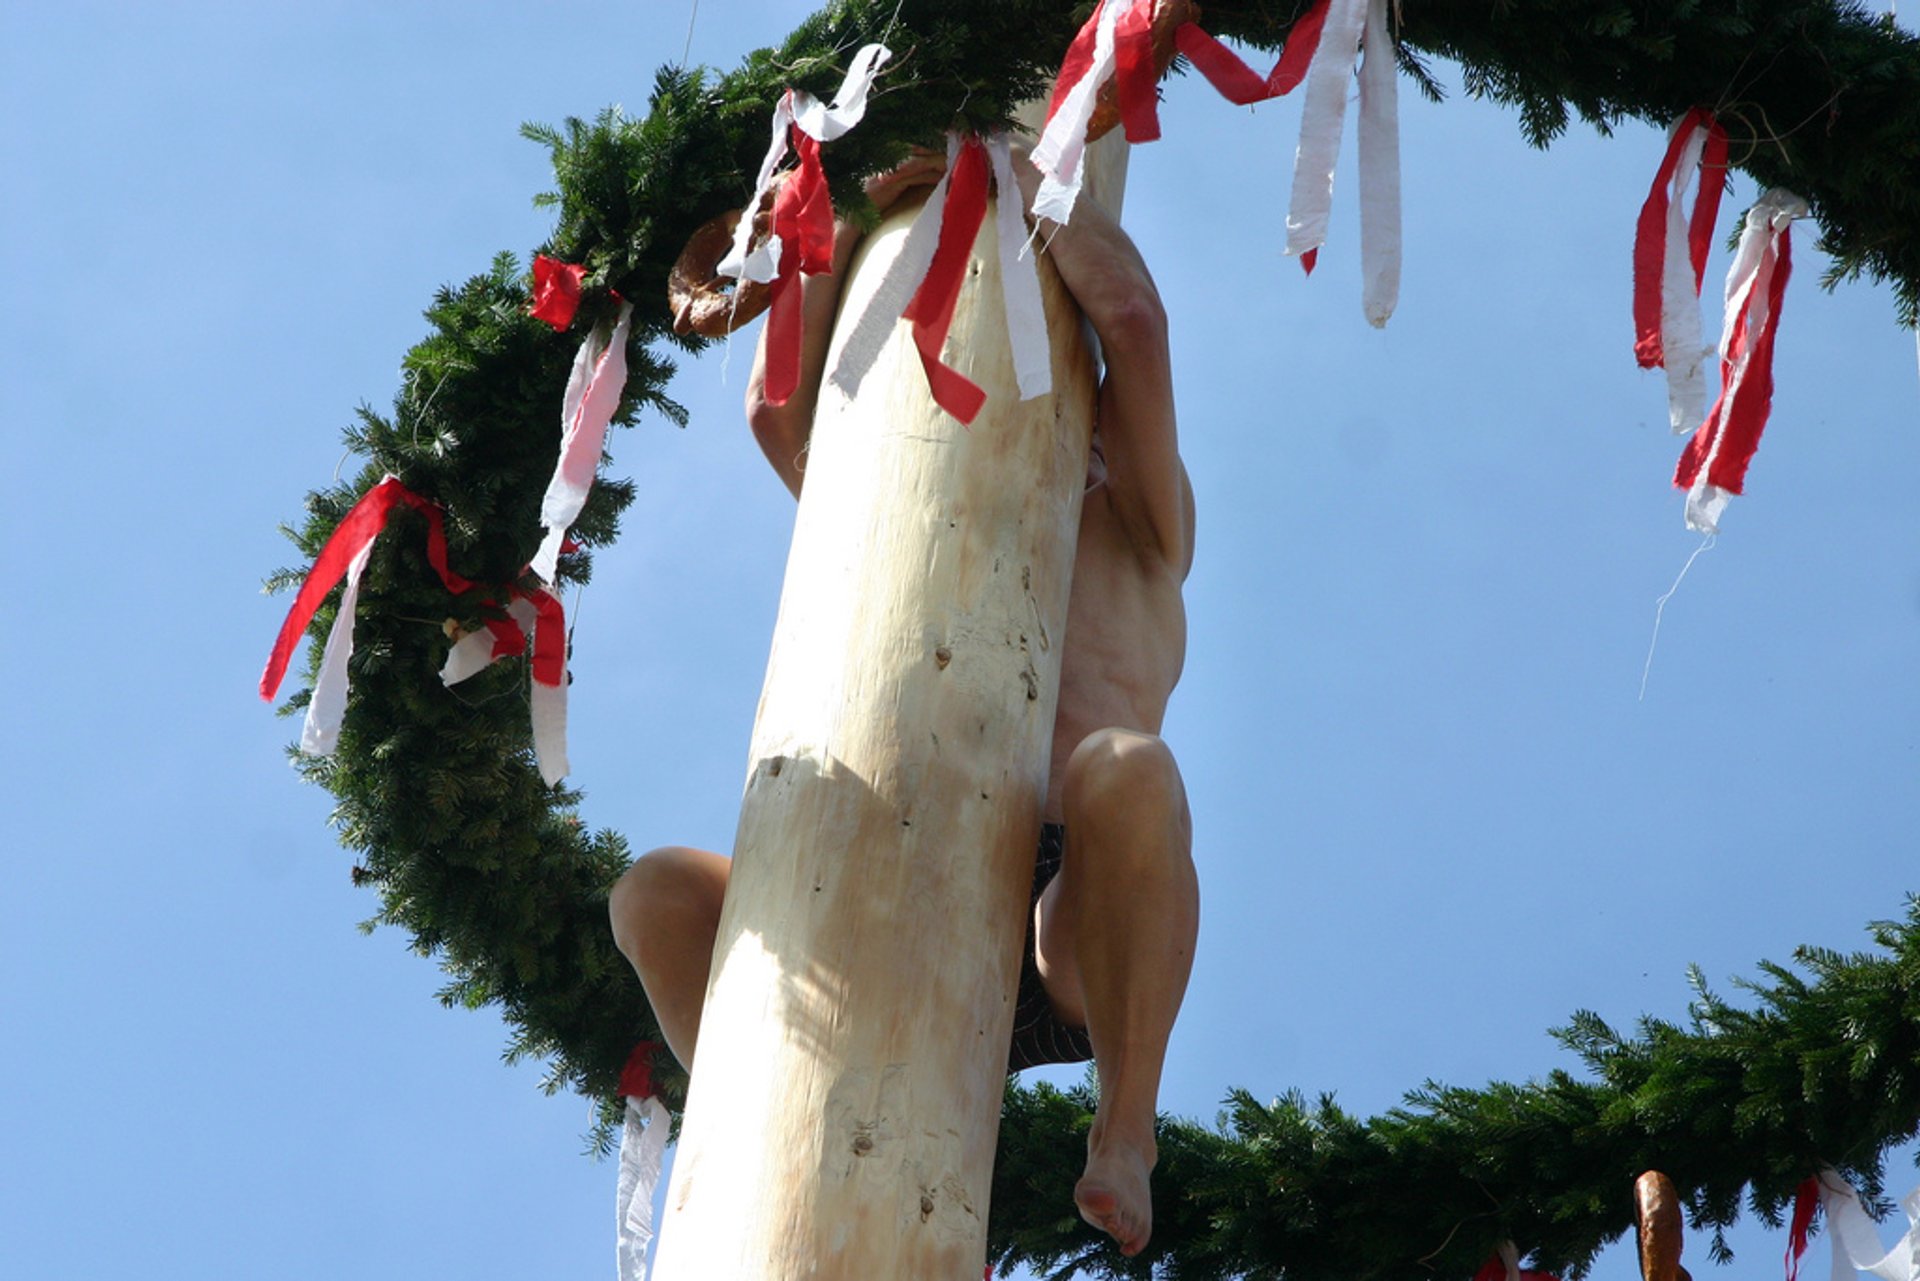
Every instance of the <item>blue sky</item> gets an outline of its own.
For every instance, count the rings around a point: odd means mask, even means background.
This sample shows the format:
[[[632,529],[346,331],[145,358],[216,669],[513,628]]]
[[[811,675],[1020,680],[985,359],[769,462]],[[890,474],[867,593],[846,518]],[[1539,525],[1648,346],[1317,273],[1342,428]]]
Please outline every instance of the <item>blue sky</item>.
[[[1526,148],[1511,117],[1465,100],[1430,109],[1403,86],[1407,261],[1401,310],[1383,334],[1360,318],[1352,169],[1341,172],[1332,237],[1311,280],[1278,253],[1298,106],[1233,109],[1193,78],[1170,86],[1163,141],[1135,154],[1126,214],[1169,303],[1184,442],[1201,512],[1188,673],[1165,728],[1189,779],[1205,902],[1202,946],[1162,1099],[1168,1111],[1209,1118],[1228,1089],[1326,1091],[1370,1114],[1428,1078],[1467,1085],[1570,1065],[1544,1032],[1583,1006],[1618,1022],[1684,1013],[1688,962],[1722,982],[1803,942],[1850,949],[1904,901],[1920,812],[1920,505],[1920,374],[1887,290],[1857,284],[1826,294],[1806,231],[1781,325],[1774,419],[1743,496],[1668,608],[1644,701],[1637,697],[1656,602],[1699,541],[1682,528],[1660,381],[1632,364],[1629,238],[1663,141],[1650,127]],[[10,872],[0,911],[0,1275],[36,1278],[598,1276],[610,1269],[613,1168],[581,1157],[588,1104],[539,1094],[537,1065],[503,1066],[498,1018],[440,1008],[437,971],[393,933],[354,930],[376,907],[327,829],[328,796],[299,782],[282,754],[292,732],[252,692],[286,600],[259,596],[259,579],[294,556],[275,528],[334,473],[353,406],[388,403],[432,290],[543,239],[544,156],[516,128],[620,103],[641,112],[654,66],[680,58],[691,5],[25,4],[0,17],[0,250],[15,302],[0,317],[0,527],[22,591],[0,643],[15,689],[3,758]],[[728,845],[793,511],[739,420],[747,341],[682,368],[690,428],[647,420],[612,443],[640,496],[575,611],[572,757],[588,820],[634,842]],[[705,2],[693,26],[692,59],[724,68],[791,29],[805,5]],[[1777,1239],[1740,1238],[1742,1276],[1775,1268]],[[1709,270],[1708,331],[1727,254],[1719,243]],[[1757,193],[1740,178],[1722,232]]]

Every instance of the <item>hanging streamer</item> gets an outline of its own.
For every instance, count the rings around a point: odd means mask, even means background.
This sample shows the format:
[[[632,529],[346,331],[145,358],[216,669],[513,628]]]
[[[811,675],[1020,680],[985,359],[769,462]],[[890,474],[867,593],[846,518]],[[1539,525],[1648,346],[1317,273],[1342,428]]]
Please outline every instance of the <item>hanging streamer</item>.
[[[1820,1181],[1815,1177],[1808,1177],[1798,1185],[1789,1228],[1788,1241],[1784,1258],[1786,1281],[1797,1281],[1800,1261],[1804,1256],[1809,1246],[1809,1234],[1814,1216],[1820,1205]]]
[[[791,132],[794,128],[817,143],[834,141],[863,119],[874,78],[892,54],[884,44],[872,43],[859,49],[829,107],[802,90],[788,89],[776,105],[771,122],[771,139],[756,180],[754,193],[736,227],[732,249],[716,268],[718,275],[768,284],[779,274],[783,240],[778,228],[772,229],[766,242],[757,250],[750,247],[755,214],[760,208],[788,151]]]
[[[1676,486],[1688,490],[1685,512],[1688,528],[1716,534],[1718,521],[1732,497],[1742,492],[1744,477],[1768,420],[1772,393],[1772,358],[1784,289],[1791,269],[1789,225],[1809,211],[1804,199],[1778,188],[1766,192],[1747,214],[1745,229],[1726,282],[1726,319],[1720,346],[1722,386],[1719,398],[1681,455],[1674,478]]]
[[[801,274],[818,275],[832,271],[834,229],[833,210],[821,161],[819,142],[803,132],[794,138],[801,164],[781,187],[773,207],[772,234],[783,245],[779,270],[772,284],[764,348],[765,356],[764,397],[772,406],[784,405],[798,388],[803,347],[803,293],[799,279]]]
[[[270,702],[275,696],[302,634],[327,596],[344,577],[347,585],[323,650],[321,669],[310,697],[301,738],[302,750],[314,755],[329,755],[335,749],[348,693],[348,668],[353,650],[353,629],[359,586],[375,542],[396,505],[403,503],[422,513],[429,522],[428,559],[449,591],[458,595],[473,585],[449,568],[441,509],[405,486],[396,476],[387,475],[357,501],[328,538],[301,586],[277,636],[258,687],[262,698]]]
[[[1855,1272],[1866,1272],[1887,1281],[1916,1281],[1920,1276],[1920,1188],[1910,1193],[1900,1201],[1910,1227],[1891,1249],[1882,1246],[1876,1224],[1864,1209],[1852,1187],[1835,1171],[1827,1168],[1819,1176],[1819,1199],[1828,1219],[1833,1246],[1832,1281],[1855,1281]]]
[[[1088,126],[1096,106],[1099,89],[1114,75],[1116,63],[1116,30],[1121,19],[1139,5],[1151,16],[1152,0],[1102,0],[1072,43],[1057,79],[1048,119],[1030,156],[1043,176],[1032,206],[1033,215],[1066,225],[1084,182],[1084,156]]]
[[[1387,0],[1369,0],[1364,31],[1365,52],[1360,71],[1359,172],[1361,257],[1363,277],[1363,312],[1372,327],[1384,327],[1397,305],[1401,270],[1401,215],[1396,51],[1387,16]]]
[[[618,406],[627,376],[626,349],[633,306],[622,301],[616,323],[610,329],[603,323],[588,336],[577,353],[563,398],[561,446],[555,469],[542,502],[541,520],[547,531],[530,567],[546,583],[555,581],[558,557],[570,527],[586,503],[603,450],[607,427]]]
[[[1192,22],[1184,23],[1176,33],[1176,47],[1224,97],[1237,105],[1246,106],[1285,95],[1304,79],[1322,33],[1330,0],[1318,0],[1290,29],[1281,55],[1268,75],[1262,78],[1226,46]]]
[[[635,1047],[624,1070],[620,1087],[625,1103],[616,1198],[616,1249],[619,1281],[640,1281],[646,1274],[646,1253],[655,1235],[652,1204],[660,1180],[669,1125],[669,1114],[652,1086],[651,1057],[660,1047],[658,1042],[644,1042]]]
[[[539,585],[531,590],[514,587],[507,609],[508,618],[487,620],[483,629],[458,638],[451,647],[439,675],[444,685],[451,687],[481,672],[496,661],[526,654],[529,634],[533,639],[530,710],[536,761],[543,779],[551,786],[571,772],[566,746],[567,707],[566,630],[564,606],[558,597]]]
[[[1318,249],[1325,239],[1336,163],[1344,122],[1348,80],[1355,66],[1369,0],[1332,0],[1321,35],[1309,65],[1287,226],[1286,253],[1300,256],[1303,268],[1311,273]]]
[[[1006,133],[995,133],[986,142],[996,188],[996,226],[1005,314],[1020,399],[1030,399],[1051,393],[1051,351],[1035,256],[1027,251],[1028,228],[1022,212],[1023,197],[1012,167],[1010,143]]]
[[[1672,126],[1669,144],[1637,222],[1633,259],[1633,302],[1636,358],[1642,368],[1665,366],[1671,423],[1676,435],[1693,429],[1706,410],[1703,343],[1698,304],[1711,237],[1725,183],[1727,135],[1709,111],[1696,107]],[[1681,205],[1697,174],[1700,185],[1689,217],[1683,218]]]
[[[963,424],[971,422],[984,402],[985,391],[940,359],[972,249],[986,212],[989,163],[980,139],[970,136],[960,146],[957,159],[952,163],[937,247],[922,282],[901,315],[912,324],[912,334],[935,402]]]

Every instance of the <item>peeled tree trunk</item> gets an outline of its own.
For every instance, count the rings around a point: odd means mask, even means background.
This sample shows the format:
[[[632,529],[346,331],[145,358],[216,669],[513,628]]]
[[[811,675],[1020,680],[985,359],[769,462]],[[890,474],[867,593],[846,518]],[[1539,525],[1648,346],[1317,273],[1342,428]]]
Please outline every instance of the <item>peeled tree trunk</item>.
[[[1019,402],[1003,313],[992,216],[978,238],[947,346],[949,360],[989,393],[985,409],[965,428],[934,404],[904,324],[852,399],[823,385],[756,732],[655,1275],[661,1281],[977,1281],[984,1264],[988,1197],[1037,838],[1046,785],[1069,588],[1092,423],[1096,367],[1073,301],[1042,257],[1054,394]],[[902,212],[870,236],[849,271],[842,316],[855,316],[898,251],[915,211]],[[1125,156],[1115,139],[1114,182]]]

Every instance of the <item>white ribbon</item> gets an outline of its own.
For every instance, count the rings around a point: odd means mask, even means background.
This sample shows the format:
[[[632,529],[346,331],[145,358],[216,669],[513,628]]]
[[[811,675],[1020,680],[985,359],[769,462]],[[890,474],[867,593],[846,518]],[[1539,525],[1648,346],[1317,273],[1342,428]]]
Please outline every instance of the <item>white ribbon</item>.
[[[1695,126],[1683,144],[1670,182],[1662,270],[1661,317],[1663,361],[1667,380],[1671,430],[1677,435],[1695,430],[1708,412],[1703,360],[1708,351],[1703,340],[1696,283],[1691,262],[1688,224],[1681,210],[1682,199],[1698,174],[1708,131],[1704,124]]]
[[[556,784],[570,772],[566,743],[568,679],[563,665],[560,683],[551,687],[531,677],[530,716],[537,764],[544,781],[550,786]],[[496,660],[493,654],[494,635],[484,628],[462,636],[451,647],[439,675],[445,686],[452,687],[486,669]],[[532,602],[517,597],[509,604],[507,612],[531,643],[537,637],[539,614]],[[545,589],[535,589],[555,600]]]
[[[300,745],[303,752],[318,756],[330,756],[336,748],[349,692],[348,666],[354,649],[353,628],[361,579],[368,564],[375,540],[370,538],[350,561],[337,613],[329,631],[319,672],[312,690],[303,723]]]
[[[1325,240],[1335,168],[1344,121],[1348,80],[1352,73],[1366,17],[1368,0],[1332,0],[1318,46],[1309,65],[1287,226],[1286,254],[1299,255],[1319,247]]]
[[[1764,193],[1747,214],[1744,229],[1726,281],[1723,329],[1719,350],[1727,369],[1727,383],[1721,393],[1723,421],[1740,395],[1751,364],[1752,351],[1767,327],[1770,311],[1770,285],[1779,257],[1780,238],[1795,219],[1808,215],[1806,200],[1777,187]],[[1718,533],[1717,524],[1734,494],[1708,481],[1728,433],[1723,429],[1714,433],[1685,502],[1685,519],[1688,529],[1707,534]],[[1745,346],[1736,353],[1731,345],[1745,313]]]
[[[604,323],[587,336],[576,356],[563,398],[561,447],[557,464],[542,502],[541,520],[547,532],[531,564],[532,571],[545,582],[554,582],[558,556],[569,529],[584,506],[602,454],[607,427],[618,405],[627,376],[626,349],[633,304],[623,303],[610,335]]]
[[[844,135],[863,118],[872,84],[881,66],[891,57],[889,48],[873,42],[857,51],[830,106],[824,105],[803,90],[788,89],[777,104],[772,115],[770,143],[757,178],[754,192],[735,229],[732,248],[716,269],[718,275],[768,284],[777,277],[782,241],[774,234],[757,250],[750,249],[754,219],[789,149],[789,124],[821,142],[830,142]]]
[[[997,188],[996,224],[1006,322],[1021,400],[1048,394],[1052,391],[1050,345],[1035,256],[1028,252],[1028,229],[1022,213],[1022,195],[1013,171],[1009,140],[1003,132],[989,137],[986,144]]]
[[[1397,305],[1401,267],[1401,217],[1396,48],[1387,20],[1387,0],[1371,0],[1367,7],[1364,38],[1365,54],[1360,70],[1359,171],[1361,256],[1363,276],[1363,311],[1370,325],[1383,328]]]
[[[1833,1246],[1832,1281],[1855,1281],[1855,1271],[1869,1273],[1888,1281],[1913,1281],[1920,1276],[1920,1188],[1910,1193],[1900,1202],[1912,1227],[1890,1250],[1882,1247],[1877,1227],[1846,1180],[1833,1169],[1825,1169],[1819,1176],[1820,1198],[1829,1223]]]
[[[1033,204],[1033,214],[1066,225],[1084,181],[1083,161],[1089,123],[1096,108],[1098,91],[1115,73],[1115,29],[1119,20],[1138,3],[1149,3],[1153,0],[1105,0],[1098,14],[1092,60],[1080,79],[1073,84],[1046,125],[1030,157],[1043,176]]]
[[[626,1098],[616,1202],[617,1261],[619,1281],[640,1281],[646,1274],[646,1253],[655,1233],[653,1221],[653,1197],[660,1180],[669,1125],[667,1110],[657,1097],[650,1096],[644,1101]]]
[[[943,174],[905,236],[900,250],[850,328],[843,327],[847,334],[828,380],[851,397],[855,394],[895,330],[896,324],[927,273],[938,246],[953,158],[957,151],[957,141],[949,135],[949,170]]]

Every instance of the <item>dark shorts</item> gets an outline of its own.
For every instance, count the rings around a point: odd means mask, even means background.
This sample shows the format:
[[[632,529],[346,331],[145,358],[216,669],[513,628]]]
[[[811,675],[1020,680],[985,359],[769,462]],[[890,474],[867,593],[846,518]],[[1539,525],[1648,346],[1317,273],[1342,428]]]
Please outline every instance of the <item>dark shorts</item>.
[[[1008,1066],[1009,1074],[1040,1064],[1088,1062],[1093,1056],[1091,1043],[1084,1028],[1071,1027],[1056,1016],[1041,980],[1036,961],[1035,909],[1046,886],[1059,871],[1064,847],[1064,828],[1057,824],[1045,824],[1042,830],[1036,862]]]

